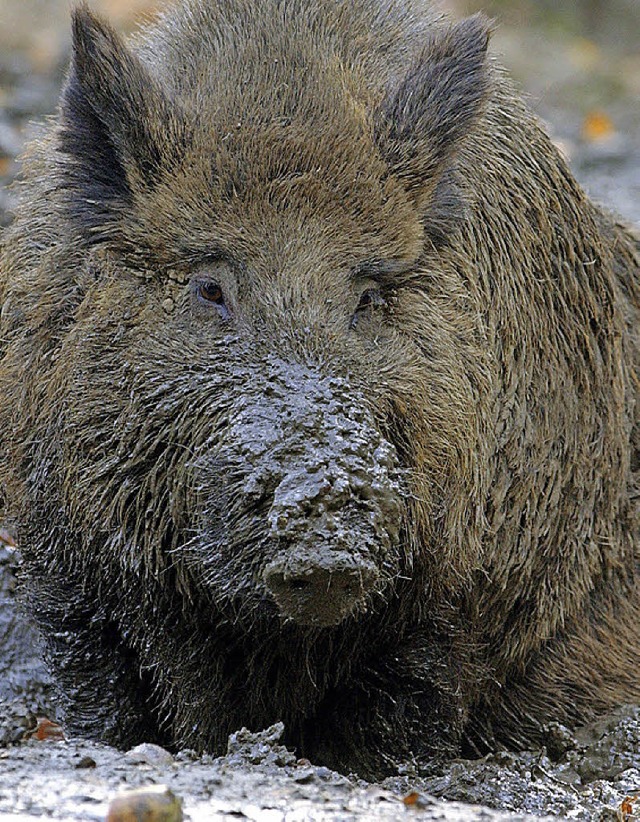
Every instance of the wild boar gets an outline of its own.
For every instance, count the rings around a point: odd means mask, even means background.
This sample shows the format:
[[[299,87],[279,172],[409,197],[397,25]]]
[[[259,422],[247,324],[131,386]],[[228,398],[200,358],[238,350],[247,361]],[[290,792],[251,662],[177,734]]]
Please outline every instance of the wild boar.
[[[144,739],[219,753],[230,731],[284,721],[289,745],[319,762],[376,778],[413,759],[427,770],[461,749],[529,744],[552,719],[575,725],[620,703],[640,700],[640,581],[638,575],[638,245],[629,232],[588,200],[545,133],[487,53],[491,25],[480,15],[452,24],[418,0],[183,0],[129,44],[83,5],[74,12],[72,63],[56,119],[27,153],[15,221],[5,235],[0,263],[0,487],[6,519],[16,529],[24,558],[23,590],[47,642],[70,731],[125,746]]]

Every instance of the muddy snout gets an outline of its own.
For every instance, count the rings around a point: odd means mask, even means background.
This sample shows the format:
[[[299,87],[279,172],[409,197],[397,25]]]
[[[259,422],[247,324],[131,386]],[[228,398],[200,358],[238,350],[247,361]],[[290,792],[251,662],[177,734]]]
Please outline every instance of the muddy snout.
[[[366,596],[373,588],[379,576],[378,570],[372,561],[341,551],[319,551],[297,552],[292,556],[280,556],[266,566],[263,576],[264,583],[274,598],[282,614],[302,625],[323,627],[337,624],[363,604]]]
[[[335,626],[350,614],[365,611],[371,592],[384,586],[381,570],[389,560],[396,537],[396,519],[388,516],[391,499],[395,502],[396,490],[387,482],[373,483],[367,472],[372,466],[342,455],[342,461],[321,463],[308,459],[284,476],[275,492],[268,518],[271,536],[277,546],[274,558],[267,562],[262,580],[284,616],[304,626]]]
[[[395,448],[380,432],[363,396],[342,376],[322,376],[315,367],[282,360],[273,354],[256,374],[249,374],[243,395],[230,411],[224,442],[214,455],[203,459],[201,480],[208,506],[203,518],[207,563],[202,563],[204,585],[236,592],[234,603],[246,597],[245,611],[274,602],[282,619],[304,626],[327,627],[383,606],[384,595],[390,592],[402,563],[400,533],[404,513],[403,500],[404,484]]]

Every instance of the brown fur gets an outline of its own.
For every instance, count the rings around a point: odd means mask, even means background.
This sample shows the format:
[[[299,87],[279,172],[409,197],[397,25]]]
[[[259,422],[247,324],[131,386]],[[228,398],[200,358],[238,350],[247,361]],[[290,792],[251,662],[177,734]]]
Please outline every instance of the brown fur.
[[[640,700],[638,565],[638,243],[585,196],[554,147],[486,54],[487,24],[478,16],[451,27],[415,0],[190,1],[173,9],[129,50],[109,27],[82,9],[75,13],[73,63],[57,121],[27,155],[20,205],[0,257],[0,493],[25,555],[26,584],[67,699],[70,727],[123,744],[154,733],[176,745],[219,750],[227,733],[242,723],[257,727],[282,718],[300,752],[370,776],[390,771],[404,757],[433,762],[461,744],[528,744],[550,719],[576,724],[621,703]],[[391,443],[395,456],[379,476],[388,496],[347,503],[392,511],[402,486],[402,513],[381,538],[379,586],[339,625],[319,629],[281,620],[267,608],[260,574],[276,543],[263,533],[274,499],[267,468],[274,460],[286,473],[331,439],[332,420],[353,420],[353,437]],[[295,408],[288,392],[314,398],[326,390],[338,411],[319,412],[310,398],[301,413],[313,432],[303,439],[283,426],[284,453],[254,444],[260,468],[241,466],[262,408],[272,430]],[[221,286],[225,303],[202,307],[193,296],[203,279]],[[252,513],[246,500],[248,476],[267,487]]]

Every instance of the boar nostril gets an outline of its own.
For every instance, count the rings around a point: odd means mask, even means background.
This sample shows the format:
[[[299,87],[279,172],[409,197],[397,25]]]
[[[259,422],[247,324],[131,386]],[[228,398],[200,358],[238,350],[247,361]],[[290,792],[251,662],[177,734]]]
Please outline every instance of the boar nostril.
[[[328,626],[337,624],[353,612],[362,608],[366,595],[372,588],[379,574],[374,565],[366,560],[354,561],[353,557],[346,558],[340,551],[326,556],[320,554],[312,558],[296,556],[277,559],[269,564],[263,574],[265,585],[275,600],[282,614],[303,625]]]

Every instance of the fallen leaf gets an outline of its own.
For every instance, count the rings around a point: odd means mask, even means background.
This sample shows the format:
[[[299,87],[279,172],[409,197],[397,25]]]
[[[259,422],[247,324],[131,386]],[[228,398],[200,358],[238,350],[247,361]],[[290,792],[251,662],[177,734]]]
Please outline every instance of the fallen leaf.
[[[61,726],[57,723],[45,717],[37,717],[37,724],[34,730],[27,732],[26,739],[35,739],[41,741],[64,741],[65,737]]]
[[[601,142],[610,139],[615,133],[615,128],[611,119],[604,111],[594,110],[587,114],[583,122],[582,129],[582,138],[589,142]]]
[[[634,816],[634,805],[640,797],[640,792],[626,797],[622,801],[618,809],[617,816],[621,822],[628,822]]]
[[[0,543],[12,548],[17,547],[15,541],[7,530],[1,527],[0,528]]]

